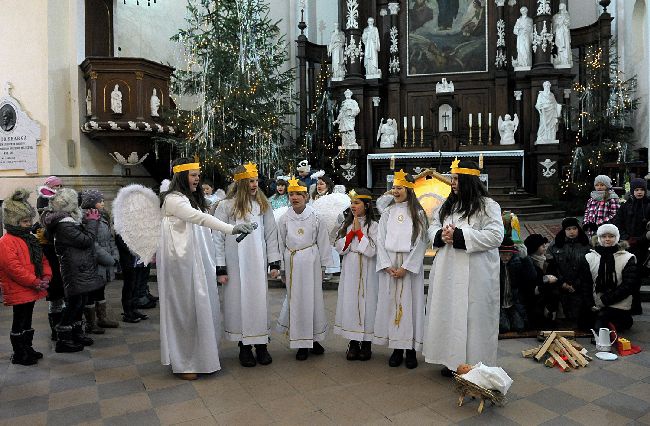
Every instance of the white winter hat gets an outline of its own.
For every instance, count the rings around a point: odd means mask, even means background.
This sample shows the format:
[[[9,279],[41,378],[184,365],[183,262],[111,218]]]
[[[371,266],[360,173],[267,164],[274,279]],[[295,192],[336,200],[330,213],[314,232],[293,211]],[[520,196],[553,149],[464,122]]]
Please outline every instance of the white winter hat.
[[[604,184],[607,188],[607,189],[611,189],[612,187],[612,183],[611,178],[606,175],[597,175],[594,181],[594,186],[598,183],[600,183]]]
[[[309,173],[311,169],[311,167],[308,162],[308,160],[303,160],[299,162],[297,169],[297,171],[302,172]]]
[[[600,243],[602,244],[601,237],[602,236],[606,234],[614,235],[616,240],[615,243],[617,245],[620,239],[620,233],[618,229],[615,225],[611,224],[603,224],[598,228],[597,233],[598,238]]]

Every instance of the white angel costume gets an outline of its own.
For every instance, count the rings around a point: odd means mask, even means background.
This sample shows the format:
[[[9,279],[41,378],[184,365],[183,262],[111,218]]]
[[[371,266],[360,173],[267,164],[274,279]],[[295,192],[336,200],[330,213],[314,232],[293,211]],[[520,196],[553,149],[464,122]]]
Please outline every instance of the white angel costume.
[[[377,271],[379,276],[378,297],[373,342],[394,349],[411,349],[420,350],[422,346],[423,328],[425,312],[423,261],[427,245],[425,229],[412,240],[413,222],[406,202],[390,204],[383,212],[378,226],[377,249]],[[406,269],[406,275],[400,279],[395,279],[382,270],[389,267]]]
[[[280,261],[281,257],[279,250],[276,223],[272,209],[270,207],[263,214],[259,205],[254,199],[251,203],[251,211],[243,218],[234,218],[234,198],[221,200],[213,216],[228,224],[257,223],[257,229],[243,239],[240,243],[236,243],[236,236],[213,233],[217,254],[216,260],[217,266],[227,266],[228,282],[222,287],[224,306],[224,333],[227,340],[234,341],[241,341],[243,345],[267,344],[269,340],[270,327],[268,311],[268,286],[267,275],[268,263]]]
[[[343,256],[341,276],[339,281],[337,306],[334,329],[334,333],[342,336],[349,340],[364,341],[372,341],[374,336],[374,327],[377,304],[378,276],[376,270],[376,245],[378,229],[378,223],[373,221],[367,229],[364,216],[358,218],[363,235],[359,239],[357,234],[353,236],[346,248],[346,236],[337,239],[335,246],[337,253]],[[353,229],[351,223],[346,230],[346,235]]]
[[[278,233],[281,247],[283,251],[283,264],[285,272],[287,292],[278,321],[277,331],[288,334],[290,348],[312,348],[315,341],[323,341],[327,333],[328,325],[324,304],[322,288],[322,266],[330,266],[332,262],[331,249],[327,228],[319,219],[314,209],[307,205],[302,213],[298,214],[291,208],[278,220]]]
[[[489,367],[479,362],[468,372],[460,376],[461,377],[477,385],[489,390],[498,390],[501,394],[506,395],[513,381],[505,371],[500,367]]]
[[[500,260],[498,250],[505,234],[500,205],[490,198],[484,198],[485,208],[474,214],[468,219],[455,210],[442,224],[439,219],[439,208],[434,212],[432,222],[428,230],[430,240],[435,243],[436,234],[446,225],[453,224],[462,230],[466,249],[458,249],[449,244],[445,244],[438,250],[431,269],[428,296],[428,304],[423,354],[427,363],[441,364],[453,370],[461,363],[475,364],[480,361],[496,364],[499,326],[499,282]]]

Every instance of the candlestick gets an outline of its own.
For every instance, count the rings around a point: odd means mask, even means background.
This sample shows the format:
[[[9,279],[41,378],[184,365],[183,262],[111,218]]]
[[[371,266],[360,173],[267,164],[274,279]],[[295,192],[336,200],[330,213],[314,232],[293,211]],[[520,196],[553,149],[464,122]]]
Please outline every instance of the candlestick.
[[[415,145],[415,141],[416,123],[416,117],[414,116],[412,116],[412,144],[413,148]]]
[[[469,113],[469,126],[471,129],[472,125],[472,115],[473,114]]]
[[[408,124],[407,117],[405,116],[403,117],[404,129],[404,147],[407,147],[408,145],[408,141],[407,130]]]
[[[469,134],[468,145],[472,145],[472,128],[470,125],[469,130]]]
[[[420,119],[420,129],[423,130],[423,117],[421,114]]]
[[[479,129],[481,126],[482,120],[481,122],[481,117],[482,117],[481,113],[478,113],[478,125]]]
[[[491,127],[492,123],[492,113],[490,113],[492,112],[488,113],[488,126]]]

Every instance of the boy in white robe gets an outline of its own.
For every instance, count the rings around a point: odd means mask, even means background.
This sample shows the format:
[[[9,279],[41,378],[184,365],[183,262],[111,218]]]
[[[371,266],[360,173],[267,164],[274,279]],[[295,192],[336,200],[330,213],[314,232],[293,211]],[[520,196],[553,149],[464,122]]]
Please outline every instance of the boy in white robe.
[[[222,287],[224,314],[224,333],[227,340],[239,342],[240,352],[239,356],[240,364],[245,367],[252,367],[258,364],[267,365],[273,362],[267,348],[270,330],[268,311],[268,291],[267,268],[270,268],[272,278],[279,276],[279,262],[281,258],[278,244],[276,223],[270,203],[258,188],[258,170],[255,164],[249,163],[236,169],[233,184],[226,199],[220,202],[214,214],[215,217],[229,224],[256,223],[258,229],[238,243],[234,237],[213,232],[216,249],[217,278]],[[252,352],[252,345],[255,345],[255,357]]]
[[[402,171],[394,174],[393,193],[394,201],[384,210],[379,223],[377,246],[377,271],[379,275],[379,284],[377,309],[373,342],[395,349],[389,360],[389,366],[396,367],[402,364],[406,349],[406,367],[410,369],[417,367],[416,351],[422,348],[423,328],[425,312],[423,261],[427,245],[426,229],[428,225],[425,213],[418,201],[414,191],[414,179]]]
[[[330,266],[332,263],[330,242],[325,224],[320,222],[314,209],[306,204],[308,198],[306,186],[293,177],[289,182],[288,190],[291,207],[278,221],[280,246],[283,251],[283,264],[287,292],[278,321],[277,330],[288,335],[290,348],[297,348],[296,360],[307,360],[310,352],[317,355],[324,354],[324,349],[319,342],[324,340],[328,329],[322,290],[322,266]]]
[[[366,361],[371,358],[371,343],[374,336],[374,327],[377,304],[378,276],[376,270],[376,245],[378,229],[378,224],[373,211],[371,192],[364,188],[350,191],[351,206],[338,232],[335,247],[338,253],[343,256],[341,276],[339,281],[337,306],[334,332],[350,340],[346,356],[347,360],[357,360]]]

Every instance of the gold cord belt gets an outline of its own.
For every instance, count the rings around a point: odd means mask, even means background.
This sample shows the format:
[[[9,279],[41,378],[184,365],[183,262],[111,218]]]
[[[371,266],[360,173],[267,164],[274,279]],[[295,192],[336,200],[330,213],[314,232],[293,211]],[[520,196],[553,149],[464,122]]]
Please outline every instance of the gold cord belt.
[[[404,287],[403,278],[399,278],[395,280],[401,285],[398,299],[397,287],[395,290],[395,304],[396,312],[394,322],[394,324],[399,327],[403,313],[403,309],[401,301],[402,301],[402,296]],[[398,263],[400,266],[403,262],[403,253],[397,253],[398,259]]]

